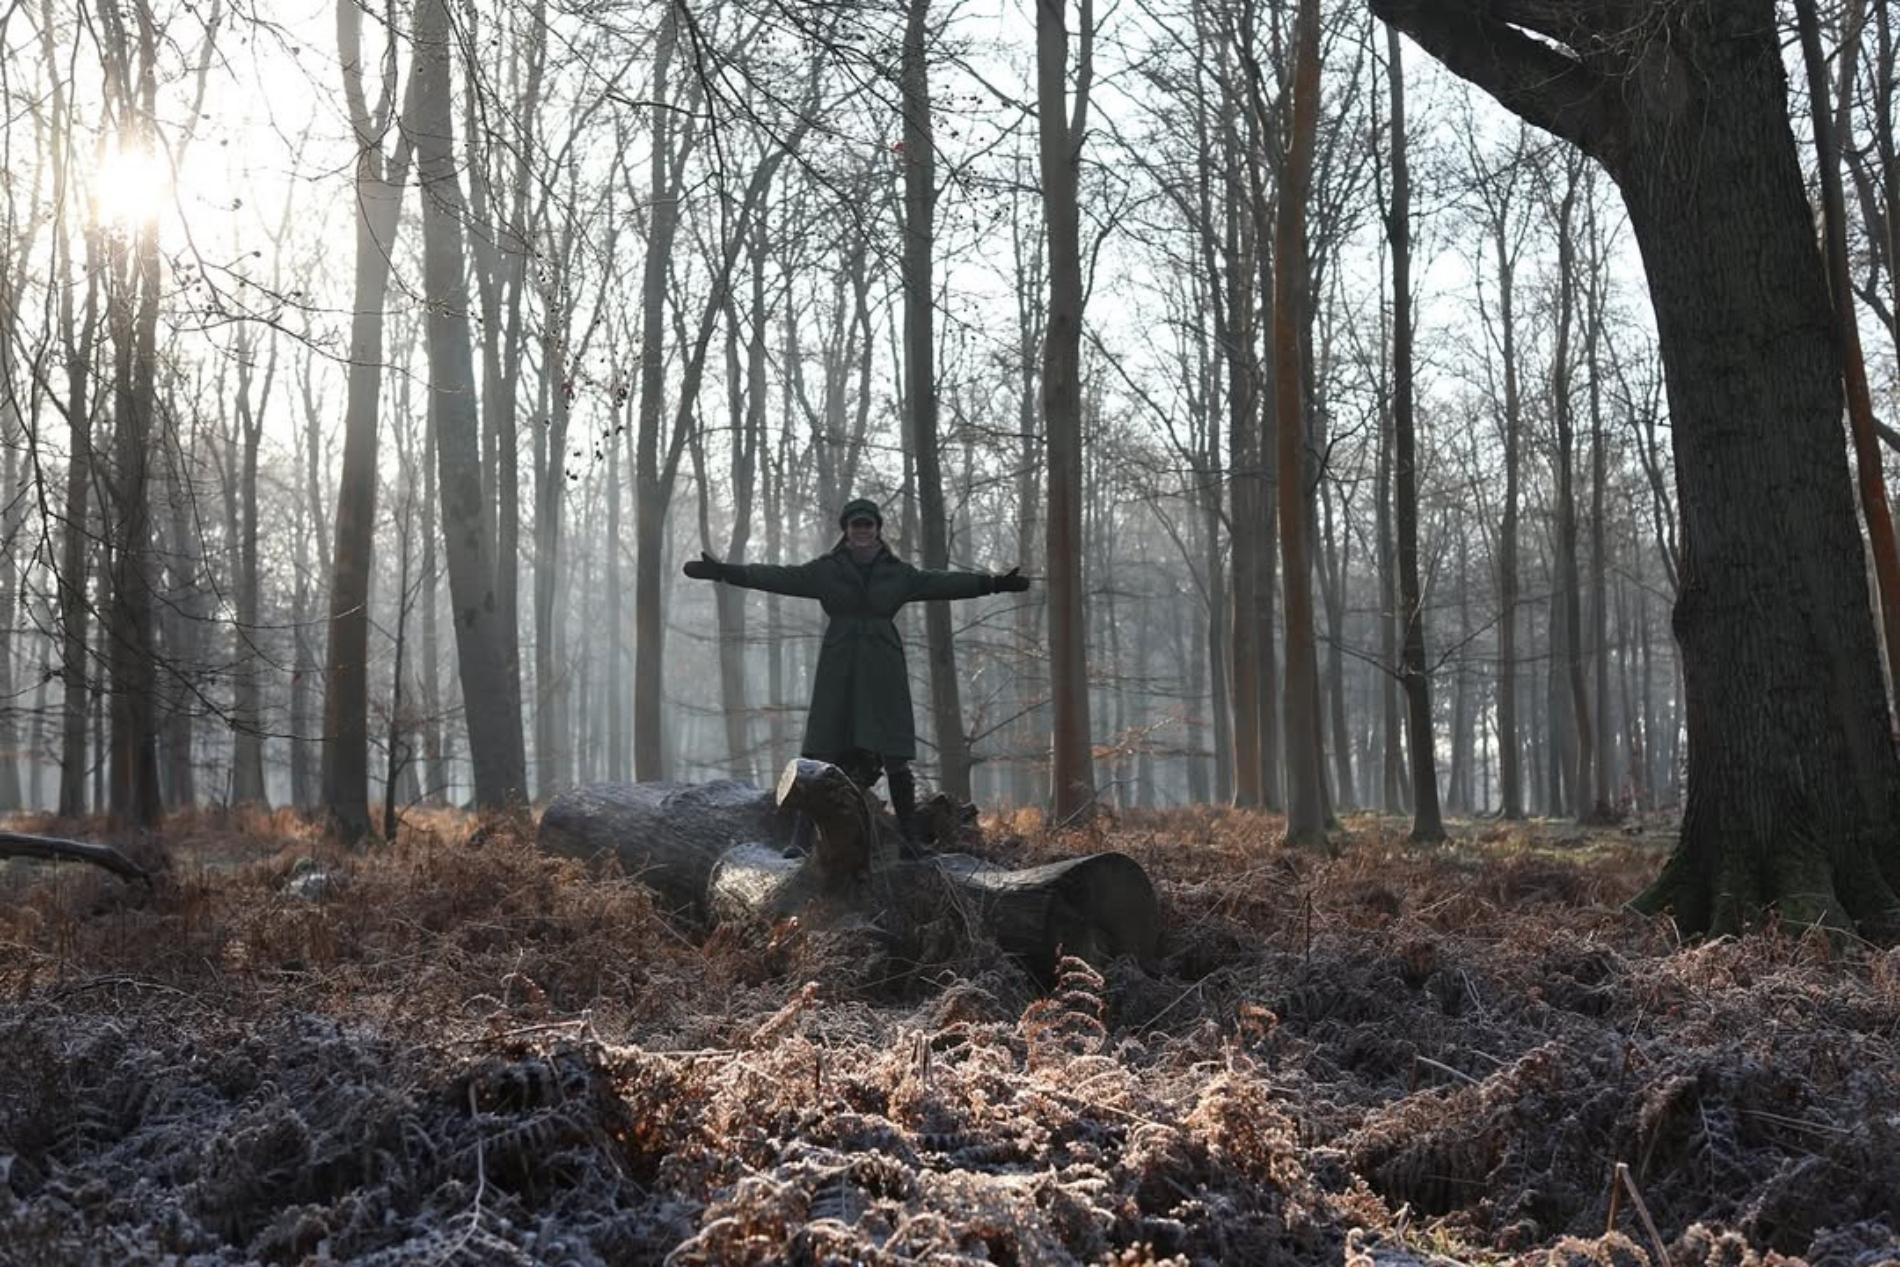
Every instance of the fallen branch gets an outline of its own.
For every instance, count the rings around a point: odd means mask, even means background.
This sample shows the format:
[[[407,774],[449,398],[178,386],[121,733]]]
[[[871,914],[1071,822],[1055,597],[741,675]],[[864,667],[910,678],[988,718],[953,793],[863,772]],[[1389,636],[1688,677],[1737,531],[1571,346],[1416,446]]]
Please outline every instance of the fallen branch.
[[[16,857],[52,861],[81,861],[102,867],[129,880],[141,881],[149,887],[153,883],[151,874],[113,847],[108,845],[12,832],[0,832],[0,858]]]

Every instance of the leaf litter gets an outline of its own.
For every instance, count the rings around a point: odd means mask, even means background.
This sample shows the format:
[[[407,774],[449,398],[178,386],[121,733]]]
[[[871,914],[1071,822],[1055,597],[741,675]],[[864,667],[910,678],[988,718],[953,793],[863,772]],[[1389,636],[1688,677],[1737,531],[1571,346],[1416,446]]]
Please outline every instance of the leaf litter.
[[[1162,963],[1091,966],[1070,958],[1045,986],[995,956],[974,955],[899,979],[854,958],[851,943],[792,925],[693,934],[662,921],[637,882],[538,855],[526,824],[420,816],[389,846],[343,853],[289,816],[201,816],[170,835],[171,873],[153,900],[72,868],[12,867],[0,879],[0,1263],[162,1264],[1296,1263],[1774,1264],[1874,1267],[1900,1258],[1900,953],[1777,929],[1681,948],[1667,925],[1619,910],[1659,860],[1639,836],[1482,825],[1445,849],[1410,849],[1391,820],[1351,819],[1336,857],[1284,848],[1275,818],[1207,810],[1106,818],[1077,832],[992,820],[984,849],[1010,866],[1103,847],[1130,852],[1155,878],[1166,918]]]

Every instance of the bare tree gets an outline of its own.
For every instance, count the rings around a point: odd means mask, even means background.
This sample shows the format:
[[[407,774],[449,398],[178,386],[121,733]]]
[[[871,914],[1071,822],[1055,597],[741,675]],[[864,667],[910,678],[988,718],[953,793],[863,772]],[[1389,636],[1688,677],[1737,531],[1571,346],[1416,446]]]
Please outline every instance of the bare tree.
[[[902,50],[904,197],[902,275],[904,299],[904,360],[912,444],[916,455],[923,567],[939,571],[949,568],[948,532],[939,452],[934,312],[934,224],[937,198],[935,141],[932,124],[928,50],[929,0],[908,0]],[[970,752],[965,732],[948,604],[925,604],[925,621],[934,731],[942,789],[962,802],[970,799]]]
[[[1705,5],[1519,6],[1520,31],[1472,0],[1373,0],[1373,6],[1457,72],[1602,163],[1621,189],[1646,267],[1667,376],[1682,518],[1683,573],[1673,623],[1682,647],[1689,738],[1688,800],[1678,849],[1638,908],[1671,911],[1687,932],[1735,929],[1775,904],[1785,920],[1889,931],[1899,927],[1900,781],[1843,445],[1838,332],[1803,193],[1771,0]],[[1779,354],[1761,356],[1765,331]]]
[[[1083,290],[1079,235],[1078,175],[1093,76],[1093,0],[1079,0],[1076,76],[1072,100],[1069,87],[1069,41],[1064,0],[1037,0],[1037,92],[1040,160],[1050,287],[1043,346],[1041,394],[1047,458],[1046,560],[1053,711],[1052,758],[1052,809],[1058,821],[1070,821],[1087,811],[1095,798],[1082,576],[1082,412],[1080,356]]]
[[[1279,189],[1274,248],[1274,395],[1279,472],[1279,518],[1286,626],[1285,755],[1287,766],[1287,841],[1308,844],[1323,839],[1326,823],[1318,703],[1318,673],[1312,597],[1307,500],[1311,495],[1304,473],[1305,414],[1299,353],[1304,304],[1305,206],[1311,187],[1311,170],[1320,102],[1318,0],[1301,0],[1296,16],[1294,64],[1291,85],[1291,130]]]
[[[342,469],[338,483],[325,678],[321,779],[323,807],[337,830],[347,838],[360,838],[369,832],[368,679],[369,589],[373,563],[378,415],[384,366],[384,313],[403,195],[414,144],[417,83],[412,70],[401,122],[397,118],[398,84],[395,57],[385,55],[377,102],[370,107],[363,88],[362,7],[356,0],[337,0],[336,15],[340,70],[357,152],[354,166],[355,234],[354,279]],[[397,133],[393,155],[384,150],[392,126]]]
[[[499,627],[491,513],[482,494],[474,368],[468,325],[469,308],[462,234],[462,196],[456,172],[451,98],[452,38],[445,0],[421,0],[417,21],[413,109],[417,175],[423,199],[424,289],[429,298],[428,329],[431,405],[436,417],[439,474],[451,600],[477,805],[490,809],[505,808],[526,796],[526,775],[518,701],[495,687],[507,671],[504,637]]]
[[[1392,257],[1395,474],[1397,538],[1403,642],[1401,675],[1405,687],[1414,811],[1413,841],[1434,842],[1445,839],[1439,804],[1418,544],[1418,480],[1413,393],[1413,342],[1411,288],[1411,196],[1404,102],[1404,80],[1398,31],[1388,24],[1386,47],[1390,91],[1392,192],[1386,229]]]

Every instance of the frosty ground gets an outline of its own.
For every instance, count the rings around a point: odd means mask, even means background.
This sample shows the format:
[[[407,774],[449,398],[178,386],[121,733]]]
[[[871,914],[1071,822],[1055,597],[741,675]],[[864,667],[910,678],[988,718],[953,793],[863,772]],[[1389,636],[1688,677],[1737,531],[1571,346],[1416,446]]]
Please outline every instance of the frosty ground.
[[[1396,819],[1348,818],[1334,854],[1284,848],[1275,817],[1201,810],[1120,817],[1056,835],[1030,819],[986,821],[984,850],[1015,865],[1106,847],[1133,854],[1157,881],[1166,923],[1160,964],[1068,965],[1044,986],[992,953],[894,978],[850,945],[792,924],[698,932],[659,919],[637,881],[538,855],[528,825],[420,816],[391,844],[349,854],[289,815],[192,816],[170,826],[168,876],[151,897],[93,870],[17,864],[0,873],[0,1263],[1200,1263],[1455,1262],[1744,1264],[1792,1261],[1865,1267],[1900,1255],[1900,952],[1781,927],[1685,948],[1669,926],[1619,909],[1661,865],[1670,825],[1457,824],[1448,847],[1410,847]],[[20,824],[101,839],[97,824]]]

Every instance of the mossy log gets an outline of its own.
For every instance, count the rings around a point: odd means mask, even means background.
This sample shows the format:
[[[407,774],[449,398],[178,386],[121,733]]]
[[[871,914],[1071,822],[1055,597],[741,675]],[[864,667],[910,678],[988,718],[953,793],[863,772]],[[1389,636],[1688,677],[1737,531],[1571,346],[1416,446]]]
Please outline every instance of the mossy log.
[[[958,926],[963,940],[985,936],[1037,973],[1048,973],[1063,952],[1099,963],[1123,955],[1152,960],[1159,940],[1159,907],[1152,884],[1139,864],[1122,853],[1101,853],[1014,871],[965,853],[907,856],[894,822],[874,811],[862,792],[836,766],[800,758],[788,765],[773,795],[738,783],[596,785],[565,794],[550,805],[543,818],[540,843],[555,852],[580,857],[617,856],[624,870],[652,886],[666,909],[716,923],[797,916],[811,925],[876,929],[893,957],[923,962],[922,944],[940,948],[945,924]],[[808,814],[816,827],[809,852],[792,846],[792,810]]]

